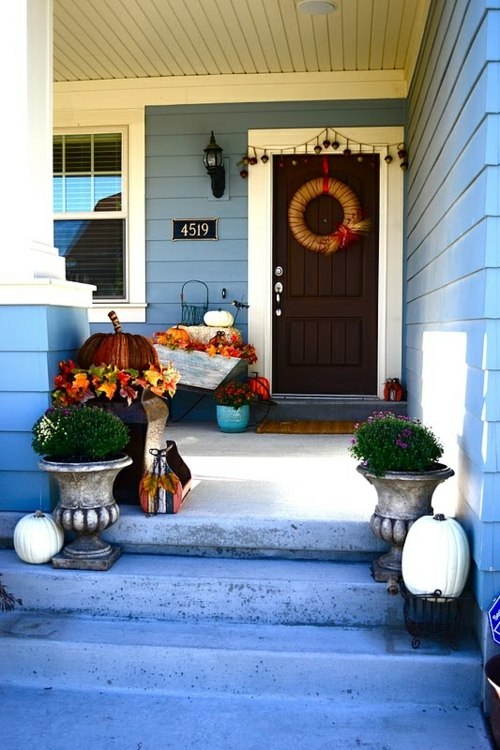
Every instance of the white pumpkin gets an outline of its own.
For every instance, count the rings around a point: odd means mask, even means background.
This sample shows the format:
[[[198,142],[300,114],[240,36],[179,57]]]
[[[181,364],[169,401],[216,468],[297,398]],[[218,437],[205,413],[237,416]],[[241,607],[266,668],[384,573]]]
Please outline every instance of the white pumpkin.
[[[212,310],[205,313],[204,317],[204,321],[205,325],[215,327],[220,327],[224,328],[232,326],[234,322],[234,318],[230,312],[224,310],[218,309],[220,310]]]
[[[39,511],[34,512],[36,513],[25,516],[18,521],[14,530],[13,541],[15,550],[20,559],[27,563],[36,564],[46,563],[61,550],[64,543],[64,533],[62,529],[50,515],[46,515]]]
[[[402,576],[406,589],[413,595],[431,595],[436,591],[440,591],[443,597],[459,597],[466,584],[470,566],[470,551],[467,537],[463,528],[455,519],[446,517],[440,513],[434,516],[424,516],[416,520],[409,530],[402,550]]]

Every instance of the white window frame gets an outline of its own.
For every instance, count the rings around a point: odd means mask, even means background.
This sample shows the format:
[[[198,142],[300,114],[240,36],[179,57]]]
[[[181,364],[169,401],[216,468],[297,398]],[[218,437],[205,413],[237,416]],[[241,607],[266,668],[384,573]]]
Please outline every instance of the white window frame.
[[[124,300],[96,301],[88,309],[89,322],[109,322],[108,313],[112,306],[122,322],[146,322],[146,273],[145,230],[145,138],[144,109],[139,110],[110,112],[95,111],[75,112],[60,112],[55,120],[54,135],[68,135],[76,133],[92,133],[121,132],[123,157],[122,170],[122,195],[126,224],[126,242],[124,263],[125,275],[125,296]],[[65,213],[63,218],[68,219],[78,215]],[[55,218],[61,218],[62,214],[55,214]]]

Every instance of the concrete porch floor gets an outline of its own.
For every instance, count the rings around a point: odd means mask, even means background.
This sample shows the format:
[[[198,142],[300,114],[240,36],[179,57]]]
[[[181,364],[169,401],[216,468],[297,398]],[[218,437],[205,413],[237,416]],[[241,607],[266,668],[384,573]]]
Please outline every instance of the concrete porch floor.
[[[182,512],[191,515],[221,515],[239,517],[333,520],[340,518],[360,521],[369,519],[373,508],[373,490],[355,470],[356,462],[347,452],[351,435],[319,435],[257,434],[252,428],[243,433],[230,434],[221,432],[214,423],[192,422],[170,424],[167,429],[167,439],[175,440],[182,456],[191,469],[194,478],[193,489]]]
[[[190,468],[194,477],[193,488],[181,512],[187,516],[223,516],[236,518],[334,520],[368,522],[376,502],[376,492],[361,475],[356,472],[356,460],[347,453],[352,435],[322,435],[257,434],[251,427],[244,433],[223,433],[211,422],[181,422],[168,425],[166,437],[175,441],[182,456]],[[433,498],[435,511],[452,514],[450,499],[453,479],[437,488]]]

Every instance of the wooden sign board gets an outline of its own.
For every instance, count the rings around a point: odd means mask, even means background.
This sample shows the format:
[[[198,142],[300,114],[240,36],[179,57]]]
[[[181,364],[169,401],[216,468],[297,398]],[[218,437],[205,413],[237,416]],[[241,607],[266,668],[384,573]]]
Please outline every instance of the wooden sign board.
[[[179,349],[173,349],[157,344],[155,347],[162,365],[172,362],[173,366],[180,372],[181,379],[177,387],[208,392],[214,391],[221,383],[245,374],[247,370],[247,362],[239,358],[227,357],[220,355],[211,356],[205,352],[193,351],[186,351]]]

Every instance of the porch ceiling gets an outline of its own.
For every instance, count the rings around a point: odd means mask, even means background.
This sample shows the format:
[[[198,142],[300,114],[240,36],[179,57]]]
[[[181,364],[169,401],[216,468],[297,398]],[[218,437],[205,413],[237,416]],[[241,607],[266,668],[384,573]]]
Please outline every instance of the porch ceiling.
[[[145,0],[54,0],[54,82],[244,74],[374,71],[402,71],[405,81],[410,81],[421,40],[430,0],[336,0],[336,11],[329,15],[311,16],[297,10],[295,0]]]

